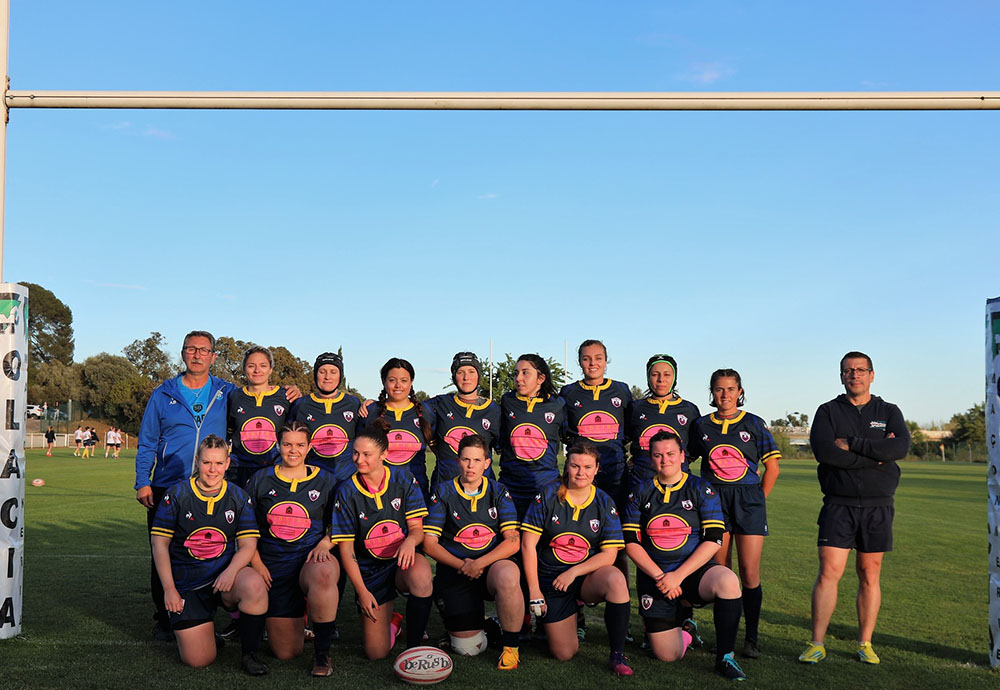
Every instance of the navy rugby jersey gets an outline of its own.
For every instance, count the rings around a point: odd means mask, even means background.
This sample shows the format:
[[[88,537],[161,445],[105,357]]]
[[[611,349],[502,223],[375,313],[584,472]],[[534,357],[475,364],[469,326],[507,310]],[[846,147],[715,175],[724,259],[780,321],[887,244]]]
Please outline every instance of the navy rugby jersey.
[[[625,429],[628,410],[632,400],[630,388],[623,382],[607,379],[601,384],[592,387],[580,380],[563,387],[560,394],[565,399],[568,431],[567,446],[578,440],[586,440],[595,444],[600,454],[600,467],[597,480],[598,484],[605,479],[616,481],[621,478],[625,467]]]
[[[441,545],[450,553],[460,559],[474,559],[489,552],[497,545],[503,531],[518,529],[517,513],[509,493],[502,484],[483,476],[479,492],[474,496],[466,493],[458,478],[436,484],[429,501],[429,513],[424,522],[425,533],[437,536]]]
[[[702,542],[703,530],[710,528],[726,529],[719,499],[710,482],[684,472],[678,485],[672,488],[663,487],[655,476],[641,483],[629,497],[623,528],[629,542],[639,543],[655,563],[665,572],[670,572],[681,566]]]
[[[393,565],[400,545],[408,533],[407,520],[421,519],[428,514],[422,494],[416,481],[405,469],[386,466],[382,487],[370,492],[357,472],[347,481],[339,485],[333,509],[331,538],[333,543],[353,540],[355,553],[362,575],[380,570],[388,565]]]
[[[500,479],[516,500],[528,500],[546,486],[559,479],[557,460],[561,433],[565,424],[565,404],[561,397],[553,397],[547,400],[523,397],[512,391],[503,395],[501,399],[500,463],[501,473]]]
[[[253,393],[244,388],[234,390],[229,394],[227,425],[232,448],[231,452],[232,466],[239,467],[261,468],[273,465],[280,460],[277,439],[277,433],[286,422],[291,407],[286,397],[284,388],[276,386],[262,393]]]
[[[541,535],[537,546],[539,575],[541,580],[550,580],[569,568],[586,560],[604,548],[625,548],[620,520],[613,501],[607,494],[592,485],[588,499],[578,506],[572,504],[568,496],[562,502],[558,498],[558,485],[547,488],[533,500],[521,525],[523,531]]]
[[[210,584],[228,567],[237,549],[236,540],[259,537],[252,501],[244,491],[234,484],[224,480],[217,496],[206,496],[200,493],[193,477],[168,489],[158,506],[154,516],[151,535],[170,538],[169,550],[171,566],[176,589],[180,592],[188,592]]]
[[[456,394],[444,394],[436,397],[425,403],[425,409],[434,429],[436,465],[432,477],[432,484],[451,479],[459,475],[459,467],[457,463],[458,447],[461,439],[468,435],[477,434],[485,439],[490,449],[495,447],[500,427],[500,406],[488,398],[479,404],[463,403]],[[493,476],[492,466],[487,471],[487,476]]]
[[[760,464],[774,458],[780,459],[780,453],[771,434],[766,428],[763,419],[742,410],[734,419],[721,420],[714,413],[698,418],[692,440],[698,454],[702,457],[702,477],[715,485],[738,484],[760,484],[758,469]]]
[[[355,396],[347,395],[342,391],[332,398],[322,398],[313,394],[299,399],[292,406],[290,420],[302,422],[308,426],[310,435],[310,450],[306,460],[308,464],[318,466],[332,473],[338,482],[347,479],[355,470],[353,462],[353,441],[361,421],[359,411],[361,403]]]
[[[274,577],[297,573],[308,553],[324,536],[334,501],[335,477],[319,467],[307,466],[307,475],[299,480],[283,477],[279,465],[257,471],[249,481],[247,491],[254,503],[257,525],[261,534],[257,547],[261,559]]]
[[[388,439],[387,465],[404,469],[416,479],[424,496],[429,492],[426,465],[426,452],[427,446],[420,422],[420,418],[416,404],[408,402],[408,407],[397,410],[386,408],[382,417],[391,427],[387,433]],[[369,425],[376,417],[378,404],[374,402],[367,407],[368,415],[364,423]]]
[[[633,402],[626,433],[631,442],[631,450],[633,481],[637,482],[652,478],[656,473],[652,466],[649,454],[649,439],[658,432],[665,430],[674,433],[680,437],[684,445],[685,459],[683,470],[688,472],[688,465],[692,456],[688,446],[691,429],[701,415],[695,403],[679,398],[672,400],[656,401],[648,397]]]

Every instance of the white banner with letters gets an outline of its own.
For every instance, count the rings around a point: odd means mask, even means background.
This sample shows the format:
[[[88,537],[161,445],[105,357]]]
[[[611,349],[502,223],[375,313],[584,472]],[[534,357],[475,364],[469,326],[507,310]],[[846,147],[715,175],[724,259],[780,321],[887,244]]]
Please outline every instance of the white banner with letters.
[[[28,339],[27,335],[28,313],[28,289],[20,285],[0,282],[0,353],[2,373],[0,377],[0,411],[4,415],[0,427],[0,546],[0,639],[12,637],[21,633],[23,593],[25,458]]]
[[[988,490],[988,511],[989,601],[990,666],[996,668],[1000,663],[1000,297],[987,300],[985,325],[986,335],[986,387],[985,396],[986,418],[986,440],[989,463],[987,474]]]

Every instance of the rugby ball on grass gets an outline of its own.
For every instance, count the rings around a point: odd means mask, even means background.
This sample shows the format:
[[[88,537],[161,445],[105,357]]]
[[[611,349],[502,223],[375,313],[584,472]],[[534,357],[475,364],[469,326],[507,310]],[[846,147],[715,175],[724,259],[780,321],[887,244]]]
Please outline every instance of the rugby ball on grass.
[[[45,485],[45,481],[41,478],[35,478],[31,482],[33,486],[39,487]]]
[[[420,646],[406,650],[397,657],[393,665],[394,671],[398,678],[410,684],[425,685],[437,683],[444,680],[452,673],[453,663],[449,655],[440,649],[428,646]]]

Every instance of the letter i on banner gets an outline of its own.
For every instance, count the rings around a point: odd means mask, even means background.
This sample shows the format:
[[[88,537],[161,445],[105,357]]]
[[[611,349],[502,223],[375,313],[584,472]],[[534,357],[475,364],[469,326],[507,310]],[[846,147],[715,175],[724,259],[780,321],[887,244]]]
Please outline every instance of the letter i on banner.
[[[990,665],[994,668],[1000,666],[1000,442],[1000,365],[1000,297],[987,300],[985,325],[986,337],[986,374],[985,378],[986,440],[989,463],[987,478],[989,503],[987,508],[989,577],[989,615]]]
[[[28,288],[17,284],[3,283],[0,287],[0,352],[3,376],[0,376],[0,404],[4,414],[0,430],[0,522],[0,639],[13,637],[21,632],[23,581],[25,468],[25,418],[27,393],[28,321]]]

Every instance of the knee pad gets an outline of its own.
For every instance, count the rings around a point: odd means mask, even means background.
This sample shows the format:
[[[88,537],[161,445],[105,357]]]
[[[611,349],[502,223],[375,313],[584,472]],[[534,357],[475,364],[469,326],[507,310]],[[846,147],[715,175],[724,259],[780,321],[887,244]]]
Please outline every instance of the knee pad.
[[[476,656],[487,648],[487,638],[484,631],[480,630],[474,637],[461,638],[449,635],[452,649],[455,654],[462,656]]]

